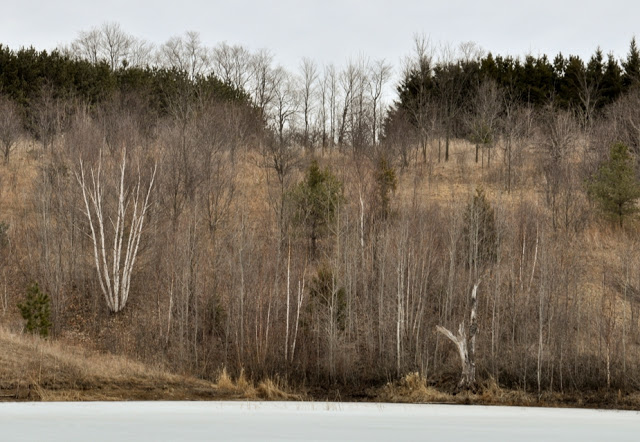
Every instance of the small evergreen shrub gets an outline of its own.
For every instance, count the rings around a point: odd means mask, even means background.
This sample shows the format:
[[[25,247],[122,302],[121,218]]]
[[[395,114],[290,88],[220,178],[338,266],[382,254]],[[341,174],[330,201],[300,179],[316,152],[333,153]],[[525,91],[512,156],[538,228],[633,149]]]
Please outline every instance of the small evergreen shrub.
[[[50,317],[50,299],[47,293],[41,292],[37,283],[33,283],[28,289],[24,302],[17,304],[23,318],[26,322],[25,327],[26,331],[30,333],[36,333],[45,338],[49,336],[49,331],[52,325]]]

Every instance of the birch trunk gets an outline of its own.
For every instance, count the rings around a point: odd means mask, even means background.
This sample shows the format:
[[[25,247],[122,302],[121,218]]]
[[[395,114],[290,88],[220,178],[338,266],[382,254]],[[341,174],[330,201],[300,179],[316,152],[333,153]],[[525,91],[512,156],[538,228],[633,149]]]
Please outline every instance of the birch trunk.
[[[110,312],[117,313],[124,308],[128,300],[131,278],[139,247],[145,216],[149,206],[149,200],[156,173],[155,166],[145,195],[141,193],[142,189],[140,172],[134,190],[125,185],[126,167],[126,150],[124,150],[121,164],[119,168],[120,175],[117,190],[117,206],[115,214],[106,213],[102,171],[102,153],[96,170],[90,169],[90,183],[85,174],[84,163],[80,161],[80,173],[76,173],[76,178],[81,188],[87,218],[90,229],[90,235],[94,248],[94,260],[101,289]],[[113,227],[113,233],[108,232],[107,219]]]
[[[461,379],[459,383],[459,388],[469,389],[474,387],[476,382],[475,375],[476,368],[475,365],[475,351],[476,335],[478,330],[477,319],[477,292],[478,284],[475,284],[472,291],[471,300],[470,326],[469,329],[469,340],[467,338],[464,321],[459,325],[457,336],[447,329],[439,325],[436,327],[438,332],[445,336],[456,345],[461,361]]]

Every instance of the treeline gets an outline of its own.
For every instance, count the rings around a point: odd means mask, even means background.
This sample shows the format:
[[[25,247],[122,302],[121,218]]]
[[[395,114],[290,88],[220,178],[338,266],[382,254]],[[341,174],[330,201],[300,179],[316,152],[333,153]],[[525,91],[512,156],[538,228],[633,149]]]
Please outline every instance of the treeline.
[[[479,380],[494,378],[500,385],[532,391],[573,391],[606,387],[632,391],[639,386],[640,259],[633,206],[638,193],[634,164],[640,125],[640,94],[620,70],[621,90],[607,105],[603,87],[594,95],[592,115],[576,101],[562,102],[553,92],[533,101],[535,81],[517,87],[481,66],[491,64],[469,45],[456,54],[434,56],[425,42],[417,39],[396,104],[386,115],[382,91],[390,75],[387,63],[361,60],[320,72],[310,59],[303,62],[298,76],[274,65],[270,54],[224,45],[205,49],[193,33],[171,40],[157,50],[145,50],[150,64],[129,61],[131,48],[146,48],[138,40],[117,46],[107,26],[84,34],[68,49],[50,54],[27,49],[14,52],[2,47],[2,93],[30,117],[23,120],[32,131],[14,161],[15,140],[4,154],[0,235],[3,321],[14,324],[27,287],[34,281],[49,298],[53,336],[164,364],[178,371],[213,378],[221,368],[256,375],[281,375],[308,385],[347,384],[363,386],[419,371],[434,383],[456,384],[460,363],[451,343],[435,332],[438,325],[454,330],[469,317],[472,287],[478,283],[476,366]],[[596,202],[611,203],[609,170],[622,170],[629,196],[620,214],[610,210],[612,225],[599,215]],[[530,72],[516,61],[494,58],[499,72]]]
[[[565,57],[561,52],[551,60],[547,55],[534,56],[529,54],[523,58],[489,54],[483,55],[482,50],[472,44],[466,44],[444,57],[428,46],[419,49],[420,65],[410,66],[398,89],[400,101],[403,102],[421,88],[434,95],[441,95],[447,82],[454,82],[462,89],[461,96],[471,98],[473,87],[487,80],[494,80],[500,88],[508,89],[517,100],[540,107],[552,102],[560,108],[580,108],[586,112],[590,106],[600,109],[613,102],[621,95],[636,87],[640,81],[640,55],[634,38],[625,59],[619,60],[610,52],[606,58],[600,48],[586,61],[575,55]]]
[[[439,134],[446,140],[444,159],[448,161],[448,140],[452,137],[468,139],[477,145],[489,148],[499,126],[504,129],[504,121],[513,120],[513,112],[569,112],[581,127],[591,130],[599,119],[621,98],[637,92],[640,81],[640,55],[634,38],[625,59],[617,60],[611,52],[605,60],[600,48],[587,62],[576,56],[565,57],[559,53],[551,62],[547,55],[536,57],[529,55],[523,59],[505,56],[484,55],[482,49],[472,43],[463,44],[456,48],[448,47],[438,49],[423,38],[416,36],[414,52],[407,60],[401,82],[397,87],[398,97],[385,121],[385,135],[396,142],[405,137],[407,123],[415,130],[416,142],[424,146],[430,134]],[[636,147],[636,140],[624,139]]]
[[[171,109],[171,102],[178,94],[192,94],[194,99],[232,102],[251,107],[248,95],[212,74],[190,77],[187,73],[172,66],[121,67],[114,70],[104,61],[93,63],[55,50],[50,53],[31,48],[14,51],[0,44],[0,96],[13,102],[23,127],[45,144],[51,133],[59,133],[68,121],[73,108],[82,105],[92,108],[111,99],[116,95],[134,97],[156,118],[164,116],[176,109]]]
[[[363,146],[371,142],[378,143],[385,113],[384,89],[391,76],[391,66],[382,60],[371,62],[363,58],[349,61],[343,69],[330,65],[321,70],[313,60],[306,58],[301,60],[298,71],[291,72],[276,64],[272,53],[264,49],[252,52],[242,46],[223,43],[211,48],[203,45],[198,34],[193,31],[174,37],[157,47],[131,36],[114,23],[107,23],[97,28],[81,32],[75,41],[50,53],[27,49],[13,51],[0,45],[0,92],[18,103],[26,116],[42,95],[47,94],[61,100],[73,98],[92,106],[117,92],[134,93],[148,101],[148,106],[159,115],[167,112],[166,94],[173,92],[179,83],[190,83],[198,94],[208,93],[222,99],[246,103],[258,111],[257,119],[283,142],[300,144],[306,147],[345,145]]]

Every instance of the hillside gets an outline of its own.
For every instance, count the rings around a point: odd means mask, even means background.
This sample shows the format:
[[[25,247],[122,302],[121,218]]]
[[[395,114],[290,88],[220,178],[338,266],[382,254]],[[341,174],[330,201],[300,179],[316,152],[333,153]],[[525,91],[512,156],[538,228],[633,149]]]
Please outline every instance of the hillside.
[[[570,279],[563,284],[569,283],[569,290],[560,299],[542,298],[536,286],[543,282],[537,272],[546,265],[545,256],[541,250],[536,251],[536,225],[531,225],[519,234],[516,252],[511,263],[507,255],[503,256],[501,266],[482,276],[481,306],[482,318],[480,325],[482,332],[478,355],[489,365],[482,368],[482,376],[508,380],[508,377],[502,378],[506,366],[502,365],[497,371],[493,371],[490,353],[498,355],[501,350],[517,359],[509,362],[515,364],[513,368],[517,370],[518,363],[516,349],[499,342],[495,327],[506,327],[501,333],[514,333],[515,320],[520,317],[518,328],[526,324],[518,310],[530,308],[532,312],[539,312],[541,298],[545,302],[544,308],[552,309],[544,323],[544,353],[540,354],[543,364],[555,364],[551,352],[562,351],[566,358],[569,349],[556,346],[554,333],[560,330],[567,332],[565,320],[576,321],[573,331],[582,326],[583,333],[580,341],[574,341],[571,351],[578,351],[572,356],[572,362],[581,364],[588,359],[596,361],[600,354],[605,356],[603,364],[587,367],[579,364],[580,371],[570,372],[569,382],[585,382],[574,376],[583,376],[587,373],[592,373],[592,387],[599,388],[596,378],[600,375],[605,386],[607,381],[606,363],[607,347],[602,345],[608,338],[610,355],[623,359],[615,359],[614,372],[622,374],[623,365],[615,366],[624,362],[627,372],[635,369],[635,363],[629,357],[639,351],[637,341],[631,334],[629,319],[633,317],[637,304],[631,282],[627,294],[618,292],[630,262],[617,261],[618,257],[639,258],[634,255],[626,255],[634,250],[631,238],[635,235],[636,223],[630,224],[622,231],[609,228],[606,222],[599,222],[595,210],[584,222],[584,226],[579,232],[562,230],[554,235],[556,245],[549,244],[549,253],[561,253],[560,258],[569,260],[569,267],[556,267],[556,271],[571,271]],[[133,397],[166,397],[168,389],[174,389],[179,380],[168,373],[175,370],[191,371],[176,361],[169,362],[149,347],[151,341],[139,341],[146,335],[139,325],[141,321],[151,324],[158,319],[163,341],[168,339],[166,333],[166,305],[167,298],[149,299],[145,301],[135,294],[128,309],[115,316],[103,316],[99,292],[85,300],[70,294],[58,300],[66,299],[66,305],[54,318],[54,342],[59,340],[62,344],[35,344],[28,340],[20,340],[5,333],[7,349],[17,345],[15,350],[7,351],[6,355],[15,355],[10,359],[3,359],[4,363],[9,363],[5,380],[5,392],[26,385],[38,385],[42,391],[59,391],[58,395],[65,391],[72,392],[79,388],[88,397],[118,397],[118,391],[132,391]],[[535,185],[537,169],[522,167],[520,184],[510,193],[505,192],[499,180],[500,166],[494,166],[490,169],[474,163],[467,153],[473,147],[463,142],[456,142],[452,148],[452,161],[445,163],[435,161],[425,164],[418,160],[403,170],[398,169],[398,183],[392,203],[393,210],[399,214],[413,210],[431,216],[451,216],[434,214],[433,210],[450,210],[465,206],[473,195],[475,188],[481,184],[505,230],[512,223],[518,223],[523,211],[542,210],[544,206],[544,190]],[[47,157],[33,155],[34,144],[27,143],[17,150],[10,164],[4,166],[2,193],[3,212],[10,225],[26,229],[31,221],[36,222],[34,207],[30,194],[37,183],[38,172]],[[260,154],[249,151],[240,155],[236,161],[237,174],[235,178],[239,191],[234,196],[234,207],[243,208],[247,222],[258,222],[247,226],[252,235],[257,235],[253,241],[263,241],[264,227],[260,222],[270,211],[268,177],[268,170],[260,166]],[[86,366],[79,363],[79,358],[56,356],[55,349],[64,343],[72,343],[81,347],[126,354],[166,367],[169,371],[147,372],[147,368],[128,362],[121,366],[107,358]],[[345,184],[344,192],[346,201],[358,202],[359,185],[371,186],[371,183],[357,184],[358,165],[350,157],[337,152],[320,157],[322,164],[330,167]],[[24,270],[18,272],[12,271],[15,261],[8,260],[5,269],[5,275],[15,275],[6,279],[7,286],[12,288],[5,293],[4,303],[5,307],[4,322],[16,331],[22,327],[15,306],[21,297],[19,281],[26,281]],[[425,366],[430,383],[439,383],[435,374],[429,375],[429,371],[449,373],[445,377],[455,376],[456,359],[443,340],[444,350],[442,357],[448,355],[442,368]],[[528,308],[524,297],[520,306],[513,304],[514,299],[500,298],[501,294],[495,290],[504,290],[509,281],[522,281],[523,287],[521,296],[527,296],[532,304]],[[205,390],[213,384],[192,380],[190,386],[175,390],[175,397],[197,397],[201,394],[205,397],[211,394]],[[293,285],[297,297],[299,284],[311,284],[314,265],[306,269],[299,267],[305,263],[301,260],[290,266],[309,275],[305,282],[300,275]],[[374,373],[370,368],[365,368],[364,377],[357,383],[368,378],[360,389],[375,385],[384,385],[385,378],[369,378]],[[403,314],[414,315],[412,308],[424,309],[419,298],[412,299],[412,288],[409,284],[407,303],[419,302],[413,307],[405,303]],[[383,319],[395,327],[397,323],[397,298],[395,294],[390,300],[393,307],[386,311],[390,315]],[[285,312],[287,297],[271,300],[272,315]],[[306,347],[315,341],[312,334],[308,336],[303,322],[299,332],[307,341],[302,342],[300,351],[309,351]],[[308,160],[303,160],[296,168],[291,178],[292,182],[302,179]],[[89,253],[84,262],[83,274],[90,280],[95,278]],[[537,155],[535,149],[526,149],[523,164],[534,165]],[[279,332],[273,332],[275,339],[281,340],[285,337],[279,323],[269,321],[263,324],[275,328]],[[215,381],[217,374],[211,368],[203,372],[196,368],[194,373]],[[269,374],[251,362],[251,376],[260,377]],[[544,216],[538,220],[538,231],[547,231],[550,220]],[[443,229],[446,225],[441,221],[424,226],[430,229]],[[229,298],[220,308],[232,312],[234,307]],[[333,343],[343,349],[350,349],[348,342],[340,343],[346,335]],[[235,365],[230,358],[226,363],[219,360],[217,368]],[[355,380],[354,375],[343,371],[337,377]],[[535,346],[538,332],[532,330],[527,332]],[[416,248],[413,253],[429,253],[434,247],[426,247],[422,249]],[[427,326],[423,336],[433,339],[436,335]],[[406,224],[398,214],[394,222],[400,228]],[[409,266],[405,278],[411,278],[411,273],[420,269]],[[397,293],[399,281],[393,281],[391,293]],[[320,244],[322,253],[327,253],[327,243],[323,240]],[[27,244],[16,244],[14,249],[17,257],[19,251]],[[344,390],[344,394],[353,394],[357,396],[357,388]],[[603,322],[602,312],[608,313],[611,322]],[[152,261],[142,255],[145,260],[142,268],[149,267]],[[302,379],[297,375],[289,375],[295,384]],[[336,319],[320,316],[317,320],[330,322]],[[538,355],[534,348],[530,356],[534,363]],[[565,319],[559,323],[555,322],[555,314]],[[253,303],[256,314],[260,314],[260,306]],[[115,364],[117,368],[98,369],[103,363],[107,368]],[[22,230],[15,228],[8,233],[15,235]],[[302,243],[296,246],[300,252],[305,250]],[[427,260],[423,265],[435,265],[434,261]],[[15,364],[19,361],[25,363],[16,370]],[[18,379],[12,378],[15,373],[23,373]],[[303,302],[310,296],[303,292]],[[248,297],[247,302],[261,302]],[[413,338],[408,334],[406,346]],[[144,310],[155,304],[154,308],[148,312]],[[603,287],[603,271],[607,273]],[[19,357],[28,353],[32,353],[31,357]],[[259,342],[250,343],[259,349]],[[397,363],[395,355],[389,362]],[[347,360],[341,360],[340,364],[350,363]],[[522,253],[529,260],[523,262]],[[573,391],[570,386],[558,384]],[[233,233],[233,227],[229,224],[228,229]],[[287,279],[282,279],[280,284],[285,284]],[[626,382],[634,382],[628,376]],[[458,317],[465,313],[462,308]],[[272,373],[278,373],[279,369],[275,368]],[[317,341],[312,345],[316,346],[322,341]],[[358,214],[359,208],[357,203],[355,209]],[[431,271],[439,272],[436,266]],[[409,316],[414,321],[419,317]],[[535,364],[530,369],[535,373]],[[315,380],[306,384],[315,385]],[[342,278],[347,278],[349,274],[343,274]],[[172,314],[176,314],[181,310],[174,310]],[[590,318],[585,322],[579,318]],[[537,327],[538,321],[530,325]],[[145,273],[153,272],[150,267]],[[539,249],[542,240],[538,238]],[[21,217],[22,223],[15,222]],[[349,370],[345,366],[339,370]],[[171,348],[165,347],[164,353]],[[45,356],[38,357],[38,352]],[[503,364],[510,361],[503,359]],[[292,324],[294,316],[290,315]],[[418,225],[414,228],[423,229]],[[533,235],[526,239],[527,234]],[[294,331],[293,325],[289,330]],[[97,389],[96,393],[90,392]]]
[[[0,165],[0,325],[5,327],[4,386],[7,397],[149,398],[288,397],[288,387],[300,397],[496,403],[579,404],[634,407],[640,383],[640,221],[638,217],[640,146],[640,76],[633,72],[640,57],[633,41],[627,63],[593,61],[549,64],[548,58],[517,60],[467,53],[436,61],[416,49],[392,107],[379,102],[385,65],[350,64],[342,71],[307,77],[308,85],[273,64],[267,52],[237,54],[238,84],[217,77],[211,65],[197,73],[169,66],[127,67],[64,54],[0,48],[1,107],[4,161]],[[600,76],[620,84],[616,89],[603,89]],[[597,98],[583,104],[585,89]]]

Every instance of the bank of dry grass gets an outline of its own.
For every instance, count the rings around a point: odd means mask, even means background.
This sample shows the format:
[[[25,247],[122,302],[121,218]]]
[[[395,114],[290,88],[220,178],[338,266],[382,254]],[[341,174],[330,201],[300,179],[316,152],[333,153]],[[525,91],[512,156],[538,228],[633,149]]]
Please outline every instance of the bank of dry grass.
[[[255,383],[242,372],[234,378],[225,369],[221,370],[215,382],[170,373],[158,367],[153,367],[119,356],[105,354],[28,335],[18,335],[0,327],[0,401],[102,401],[127,400],[328,400],[322,394],[317,397],[297,391],[281,379],[265,379]],[[401,403],[431,403],[493,405],[640,409],[640,393],[624,393],[620,391],[600,391],[577,393],[546,392],[539,396],[535,393],[504,389],[491,378],[481,383],[475,391],[452,392],[432,385],[419,373],[409,373],[397,381],[369,389],[364,396],[351,397],[347,394],[334,398],[347,401],[367,401]]]
[[[234,380],[223,369],[215,383],[187,376],[170,373],[161,368],[148,366],[123,357],[100,353],[54,341],[45,340],[29,335],[17,335],[0,327],[0,400],[86,401],[91,400],[234,400],[252,399],[273,400],[300,400],[302,396],[291,393],[285,385],[268,379],[262,381],[256,386],[242,374]]]
[[[388,383],[381,388],[371,390],[371,399],[377,401],[399,403],[429,403],[515,406],[542,407],[568,407],[593,408],[640,410],[640,393],[635,392],[627,393],[607,390],[584,392],[543,392],[539,395],[535,393],[502,388],[492,378],[480,383],[474,391],[463,391],[455,392],[442,390],[430,385],[424,377],[417,373],[410,373],[397,381]]]

